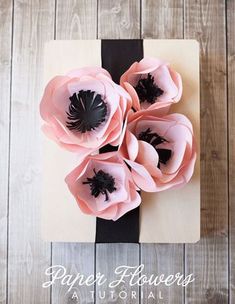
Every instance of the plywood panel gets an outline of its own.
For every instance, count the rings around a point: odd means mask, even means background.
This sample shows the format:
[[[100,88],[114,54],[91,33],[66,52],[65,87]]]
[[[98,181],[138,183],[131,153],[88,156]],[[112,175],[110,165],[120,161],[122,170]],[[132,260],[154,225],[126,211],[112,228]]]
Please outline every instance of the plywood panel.
[[[182,75],[184,89],[181,101],[171,107],[171,112],[185,114],[193,123],[195,137],[197,144],[198,154],[193,177],[183,189],[175,189],[157,193],[141,193],[143,202],[140,207],[140,234],[139,239],[140,243],[193,243],[199,240],[200,236],[200,136],[199,111],[199,52],[198,43],[194,40],[160,40],[143,40],[145,56],[160,57],[170,62],[171,66]],[[44,136],[43,137],[43,177],[42,214],[43,238],[50,241],[75,242],[95,242],[96,226],[96,218],[83,213],[78,207],[64,180],[67,175],[77,166],[78,162],[76,153],[71,153],[58,147],[58,145]],[[47,80],[56,75],[65,73],[76,66],[77,68],[90,65],[101,66],[101,40],[72,40],[68,41],[52,41],[45,46],[45,76]]]

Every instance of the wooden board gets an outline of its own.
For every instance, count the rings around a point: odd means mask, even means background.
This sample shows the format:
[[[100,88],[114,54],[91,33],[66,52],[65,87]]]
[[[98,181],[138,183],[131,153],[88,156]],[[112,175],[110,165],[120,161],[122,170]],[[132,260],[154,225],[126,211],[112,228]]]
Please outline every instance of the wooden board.
[[[11,73],[11,50],[12,28],[12,1],[3,1],[0,6],[0,35],[2,43],[0,50],[0,90],[1,94],[0,129],[0,170],[1,174],[0,185],[0,303],[3,304],[7,303],[7,251],[8,229],[8,192],[9,170],[9,150],[10,108],[10,95]]]
[[[43,46],[45,42],[53,38],[54,2],[49,0],[41,1],[14,1],[14,13],[12,79],[11,122],[11,132],[9,202],[9,234],[8,257],[8,303],[14,304],[18,302],[28,304],[36,301],[39,304],[47,304],[50,300],[50,290],[41,287],[44,278],[44,271],[50,264],[51,257],[50,244],[42,241],[40,237],[39,220],[41,202],[40,197],[41,166],[39,132],[38,126],[39,122],[37,111],[42,88],[42,78]]]
[[[94,245],[89,244],[63,243],[57,243],[53,244],[52,251],[52,265],[61,265],[65,270],[67,275],[71,275],[74,277],[79,273],[87,277],[94,274],[95,259],[94,254],[95,254]],[[51,304],[76,303],[83,303],[85,298],[89,304],[94,303],[94,296],[92,296],[94,289],[94,285],[81,287],[76,285],[68,292],[68,286],[62,285],[60,279],[52,286],[51,293]]]
[[[200,242],[194,246],[190,245],[186,245],[186,273],[194,273],[196,278],[195,283],[188,286],[186,290],[186,303],[228,303],[228,257],[228,183],[227,174],[228,170],[227,147],[227,110],[226,87],[226,49],[225,14],[225,5],[224,1],[197,1],[185,0],[185,38],[196,38],[200,42],[201,56],[201,145],[202,206],[201,219],[202,238]]]
[[[190,40],[144,40],[144,56],[164,58],[182,75],[184,88],[182,100],[177,105],[173,105],[171,111],[186,114],[193,123],[198,152],[194,175],[190,182],[181,189],[170,190],[154,194],[141,193],[143,202],[140,207],[140,233],[139,242],[144,243],[172,243],[195,242],[199,240],[200,232],[200,172],[199,168],[200,160],[199,101],[199,51],[197,42]],[[42,221],[43,233],[43,239],[51,241],[60,241],[95,242],[96,218],[82,213],[68,189],[64,179],[69,172],[77,165],[76,155],[60,148],[44,136],[43,151],[44,164],[43,169]],[[78,40],[76,41],[52,41],[46,45],[45,54],[45,77],[46,81],[57,75],[61,75],[74,68],[86,66],[101,66],[101,40]]]
[[[137,286],[131,287],[127,282],[119,284],[116,288],[111,288],[107,285],[112,281],[117,280],[117,274],[115,274],[115,270],[119,267],[123,265],[127,265],[133,267],[139,266],[139,244],[96,244],[96,273],[104,273],[107,280],[106,284],[100,286],[96,286],[96,303],[102,304],[115,302],[116,303],[122,303],[135,304],[140,302],[139,293],[139,287]],[[109,261],[107,264],[107,260]]]
[[[142,0],[142,37],[146,39],[183,39],[183,30],[184,24],[183,20],[184,10],[184,0],[161,0],[157,1],[153,0]]]
[[[228,169],[229,185],[229,208],[230,206],[229,215],[229,277],[228,276],[229,284],[229,294],[230,304],[235,303],[235,288],[234,290],[235,282],[235,141],[234,137],[235,131],[235,98],[234,100],[235,92],[235,1],[231,0],[227,2],[227,44],[227,64],[228,100],[228,131],[229,165]]]
[[[98,39],[135,39],[140,38],[140,22],[141,18],[140,9],[140,3],[134,0],[129,0],[125,1],[119,0],[99,0],[98,3]]]

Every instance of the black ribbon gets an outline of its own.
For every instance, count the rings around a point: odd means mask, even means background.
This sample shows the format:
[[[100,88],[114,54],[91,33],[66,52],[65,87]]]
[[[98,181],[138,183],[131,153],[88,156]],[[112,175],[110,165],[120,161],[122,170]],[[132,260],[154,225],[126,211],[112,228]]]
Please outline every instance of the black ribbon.
[[[143,57],[143,40],[102,40],[101,45],[102,67],[106,69],[111,74],[113,81],[119,84],[120,76],[136,61],[140,61]],[[106,220],[97,217],[96,224],[96,243],[139,243],[139,206],[127,213],[118,220],[116,221]],[[108,152],[116,150],[112,146],[107,146],[103,148],[102,147],[101,152]]]

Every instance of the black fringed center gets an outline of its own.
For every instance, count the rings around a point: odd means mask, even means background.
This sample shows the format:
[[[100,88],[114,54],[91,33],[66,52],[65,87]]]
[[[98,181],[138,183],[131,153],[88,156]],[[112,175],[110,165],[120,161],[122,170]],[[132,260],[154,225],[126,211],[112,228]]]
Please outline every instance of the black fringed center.
[[[115,180],[110,174],[106,173],[102,170],[99,170],[97,173],[94,168],[94,171],[95,175],[91,178],[87,178],[87,181],[83,182],[83,184],[88,184],[90,185],[91,195],[95,196],[93,197],[98,197],[99,195],[100,194],[105,195],[105,201],[107,201],[109,199],[108,194],[108,192],[111,193],[115,191],[116,191],[115,184]]]
[[[138,95],[140,102],[142,102],[146,101],[150,103],[151,104],[155,103],[156,99],[164,93],[165,92],[154,83],[154,77],[149,73],[148,72],[147,78],[140,79],[137,84],[135,88],[136,91]]]
[[[89,90],[85,91],[81,90],[77,93],[75,93],[69,98],[71,102],[69,106],[69,109],[67,113],[68,117],[67,126],[70,130],[74,130],[83,133],[93,130],[99,126],[103,121],[104,123],[107,113],[107,107],[106,103],[102,100],[101,95]]]
[[[159,156],[159,161],[158,166],[160,169],[160,163],[164,164],[168,163],[167,162],[170,158],[172,154],[172,151],[168,149],[161,148],[157,148],[158,145],[162,143],[167,142],[167,140],[156,133],[153,133],[151,129],[149,127],[147,130],[140,133],[138,139],[146,142],[150,144],[154,147],[157,152]]]

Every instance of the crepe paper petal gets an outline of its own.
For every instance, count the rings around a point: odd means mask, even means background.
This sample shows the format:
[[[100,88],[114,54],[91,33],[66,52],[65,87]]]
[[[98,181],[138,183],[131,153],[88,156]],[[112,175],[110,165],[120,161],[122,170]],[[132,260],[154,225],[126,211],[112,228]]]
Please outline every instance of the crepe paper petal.
[[[131,108],[132,102],[130,95],[120,86],[113,82],[108,72],[101,68],[95,67],[87,67],[71,71],[67,75],[54,77],[49,83],[45,89],[40,106],[40,114],[46,125],[42,130],[48,137],[56,142],[61,147],[69,151],[75,152],[79,154],[81,160],[90,154],[95,152],[99,149],[108,144],[120,145],[124,135],[125,129],[123,128],[128,112]]]
[[[184,185],[189,182],[193,174],[196,160],[196,145],[192,125],[188,118],[181,114],[176,113],[163,116],[156,108],[155,110],[142,110],[136,113],[132,113],[128,118],[127,131],[121,146],[120,151],[126,162],[130,167],[133,178],[137,186],[142,190],[149,192],[158,192]]]
[[[132,100],[132,105],[135,110],[138,111],[141,109],[140,106],[139,99],[137,94],[135,90],[128,82],[124,82],[123,85],[123,86],[129,94],[131,96]]]
[[[68,175],[65,179],[69,189],[76,200],[78,205],[83,212],[89,214],[102,218],[110,220],[111,219],[115,221],[129,211],[137,207],[141,203],[141,199],[131,173],[130,172],[119,152],[110,152],[97,155],[89,156],[85,159],[71,172]]]
[[[139,140],[138,139],[139,146],[138,155],[136,158],[136,162],[143,164],[145,164],[145,167],[151,175],[159,175],[160,171],[158,167],[159,160],[159,156],[153,146],[143,141]]]
[[[138,154],[139,148],[139,144],[137,139],[128,129],[126,132],[125,138],[127,149],[128,155],[128,159],[133,160],[135,160]]]
[[[111,78],[111,76],[108,71],[100,67],[96,67],[92,66],[93,67],[85,67],[77,69],[74,69],[68,72],[67,75],[71,78],[79,78],[83,76],[84,75],[88,74],[94,77],[100,74],[106,75],[107,77]]]
[[[139,111],[139,109],[147,109],[149,108],[154,109],[158,104],[163,103],[168,103],[168,112],[169,110],[169,104],[178,102],[181,98],[182,94],[182,80],[180,74],[171,68],[168,63],[160,59],[154,58],[147,58],[147,57],[138,62],[133,63],[131,67],[121,76],[120,81],[120,85],[128,91],[131,96],[133,100],[133,106],[136,111]]]
[[[142,165],[136,162],[131,161],[127,159],[125,159],[126,163],[131,167],[131,172],[134,180],[136,184],[140,189],[145,191],[148,192],[156,192],[157,190],[156,184],[154,181],[154,180],[146,168]]]

